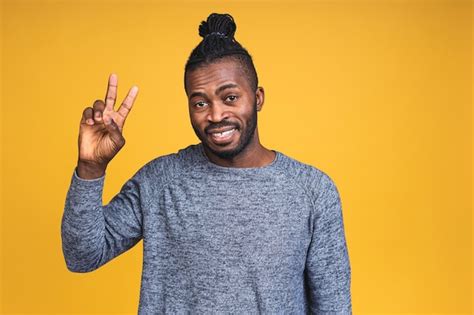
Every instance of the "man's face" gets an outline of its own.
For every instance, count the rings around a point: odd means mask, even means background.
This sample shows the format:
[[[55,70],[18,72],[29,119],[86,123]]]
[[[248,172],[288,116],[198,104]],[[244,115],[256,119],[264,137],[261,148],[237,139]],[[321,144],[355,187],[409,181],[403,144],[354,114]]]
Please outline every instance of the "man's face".
[[[260,108],[263,98],[263,90],[257,88],[257,93],[253,91],[244,72],[236,60],[225,58],[217,62],[200,67],[186,74],[186,92],[188,97],[189,113],[192,126],[197,136],[208,150],[221,158],[231,158],[239,154],[255,140],[255,131],[257,127],[257,112]]]

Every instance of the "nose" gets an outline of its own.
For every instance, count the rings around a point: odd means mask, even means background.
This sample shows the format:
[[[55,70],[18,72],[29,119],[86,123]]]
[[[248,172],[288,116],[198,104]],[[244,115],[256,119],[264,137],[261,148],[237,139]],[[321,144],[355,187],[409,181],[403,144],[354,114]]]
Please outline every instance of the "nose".
[[[209,107],[208,118],[207,116],[208,121],[212,122],[217,123],[227,118],[228,118],[229,114],[225,109],[224,105],[219,103],[214,103]]]

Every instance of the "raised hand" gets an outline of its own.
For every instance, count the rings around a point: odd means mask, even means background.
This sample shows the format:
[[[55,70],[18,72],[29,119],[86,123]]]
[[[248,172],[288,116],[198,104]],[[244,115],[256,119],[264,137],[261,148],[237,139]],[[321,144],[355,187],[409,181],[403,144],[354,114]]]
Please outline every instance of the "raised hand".
[[[79,137],[78,141],[79,151],[78,166],[77,170],[79,177],[87,179],[97,178],[104,175],[107,165],[125,144],[125,140],[122,134],[123,126],[136,98],[138,91],[138,87],[134,86],[129,90],[128,94],[117,111],[113,110],[116,101],[118,80],[116,74],[111,74],[109,77],[105,103],[101,100],[96,100],[92,107],[85,108],[80,123]]]

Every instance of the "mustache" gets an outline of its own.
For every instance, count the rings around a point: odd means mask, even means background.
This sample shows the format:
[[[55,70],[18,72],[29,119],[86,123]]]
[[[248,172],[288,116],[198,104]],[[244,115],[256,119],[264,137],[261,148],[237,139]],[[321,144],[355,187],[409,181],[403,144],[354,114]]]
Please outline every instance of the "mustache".
[[[237,129],[239,128],[239,125],[231,122],[225,121],[224,121],[217,123],[213,123],[206,127],[204,130],[206,133],[210,133],[217,129],[229,126],[234,127]]]

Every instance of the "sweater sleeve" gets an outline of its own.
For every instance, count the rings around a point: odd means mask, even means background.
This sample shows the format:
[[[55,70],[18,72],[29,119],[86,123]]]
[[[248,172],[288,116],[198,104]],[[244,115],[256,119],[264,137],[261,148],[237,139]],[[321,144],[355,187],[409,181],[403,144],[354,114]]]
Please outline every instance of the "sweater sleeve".
[[[323,173],[319,184],[320,192],[314,204],[315,208],[312,239],[309,246],[306,262],[305,275],[308,285],[309,290],[310,314],[352,314],[351,293],[351,270],[344,229],[343,217],[339,193],[333,181],[327,174]]]
[[[142,237],[142,210],[138,172],[123,185],[119,193],[106,205],[102,205],[102,195],[105,176],[95,179],[83,179],[77,176],[77,166],[73,174],[67,194],[61,224],[62,249],[67,268],[73,272],[89,272],[94,270],[135,245]]]

